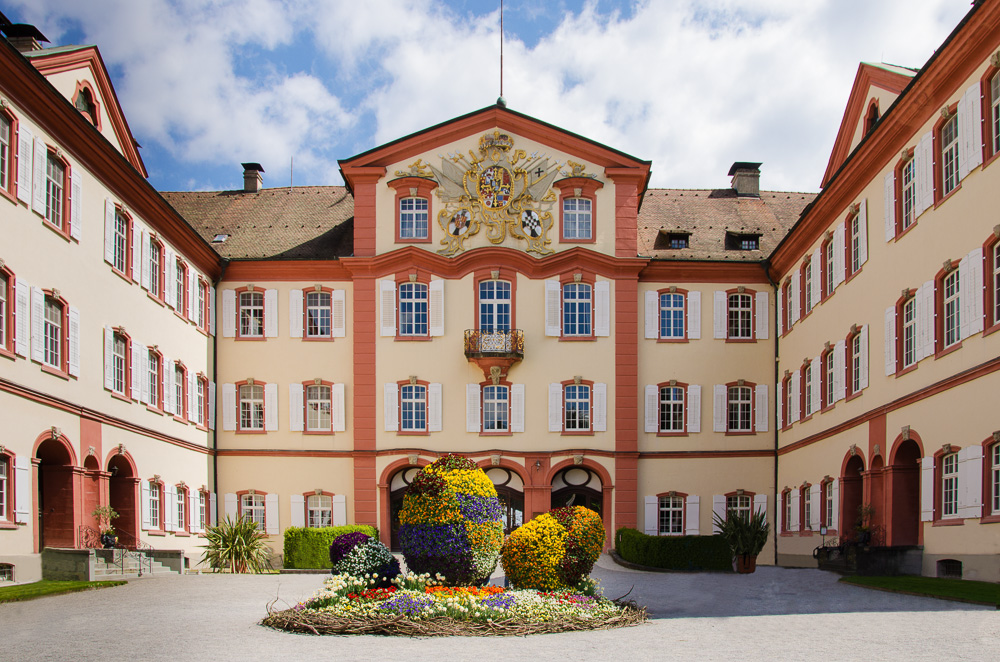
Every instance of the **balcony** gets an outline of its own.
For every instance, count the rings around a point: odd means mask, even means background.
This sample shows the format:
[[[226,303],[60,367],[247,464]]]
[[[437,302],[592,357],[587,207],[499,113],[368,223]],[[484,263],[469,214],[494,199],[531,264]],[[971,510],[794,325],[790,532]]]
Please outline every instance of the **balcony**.
[[[477,364],[483,371],[487,379],[499,376],[503,378],[512,365],[520,361],[523,357],[524,348],[523,331],[518,329],[502,331],[496,331],[476,329],[467,329],[464,335],[464,351],[468,360]]]

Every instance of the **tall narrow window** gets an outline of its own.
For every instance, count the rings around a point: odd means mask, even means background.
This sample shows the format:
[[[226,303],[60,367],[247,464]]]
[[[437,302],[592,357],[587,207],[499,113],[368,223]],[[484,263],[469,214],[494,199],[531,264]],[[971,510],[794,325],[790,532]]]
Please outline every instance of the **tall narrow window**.
[[[941,501],[943,517],[957,516],[958,510],[958,453],[952,453],[942,457],[942,496]]]
[[[185,387],[187,383],[187,377],[185,369],[181,366],[175,364],[174,369],[174,399],[173,404],[174,410],[172,413],[181,418],[185,418],[185,410],[187,399],[185,396]]]
[[[943,284],[944,340],[944,347],[950,347],[961,340],[960,281],[957,268],[944,278]]]
[[[404,283],[399,286],[399,335],[404,336],[427,336],[429,332],[428,327],[428,285],[420,283]]]
[[[511,283],[506,281],[492,280],[479,282],[479,330],[486,332],[506,332],[511,330]]]
[[[792,512],[791,491],[787,489],[782,493],[782,499],[784,516],[782,530],[784,532],[792,531],[791,522]]]
[[[582,384],[573,384],[565,386],[564,412],[564,431],[589,431],[591,426],[590,419],[590,386]]]
[[[903,368],[910,367],[916,363],[916,342],[917,330],[916,307],[916,298],[914,297],[906,301],[903,306],[902,325],[902,334]]]
[[[113,241],[113,265],[116,270],[124,274],[127,273],[128,262],[129,226],[128,219],[121,212],[116,210],[115,215]]]
[[[46,165],[46,209],[45,218],[52,224],[61,229],[63,225],[64,208],[63,208],[66,167],[60,160],[50,153],[47,158]]]
[[[824,294],[827,296],[833,293],[834,289],[834,242],[830,241],[825,244],[823,251],[824,283]]]
[[[805,418],[813,414],[813,390],[815,387],[813,378],[814,372],[813,362],[811,360],[803,370],[803,381],[804,385],[803,392]]]
[[[501,385],[483,387],[483,432],[509,432],[509,391],[507,386]]]
[[[659,499],[659,522],[658,529],[659,535],[683,535],[684,498],[679,496],[661,496]]]
[[[252,385],[244,384],[239,386],[240,414],[240,430],[251,430],[255,431],[264,430],[264,386],[256,384]]]
[[[728,295],[728,339],[752,339],[753,299],[752,295],[745,293],[736,293]]]
[[[834,357],[834,352],[829,350],[823,358],[824,366],[825,400],[825,406],[831,406],[834,404],[836,395],[834,386],[835,380]]]
[[[199,279],[198,278],[197,289],[197,300],[196,323],[199,328],[205,330],[206,328],[207,284]]]
[[[747,432],[752,431],[752,389],[748,386],[730,386],[728,390],[728,432]]]
[[[187,490],[183,488],[177,488],[176,511],[176,515],[175,526],[177,531],[183,531],[187,529],[187,507]]]
[[[207,380],[200,376],[196,381],[196,422],[199,426],[205,424],[206,389]]]
[[[44,303],[44,364],[57,369],[62,369],[62,335],[63,307],[56,299],[46,296]]]
[[[419,197],[409,197],[400,199],[400,239],[426,239],[428,235],[428,199]]]
[[[807,531],[812,529],[811,523],[812,519],[812,510],[813,506],[811,498],[811,491],[809,485],[805,485],[802,489],[801,493],[803,518],[802,529]]]
[[[239,300],[240,337],[263,337],[264,329],[264,293],[257,291],[245,291],[240,293]]]
[[[306,387],[307,431],[322,431],[329,432],[332,428],[332,422],[331,387],[326,385],[311,385]]]
[[[121,394],[125,393],[127,378],[128,347],[126,338],[121,334],[116,332],[113,336],[112,375],[112,384],[114,392]]]
[[[150,517],[149,524],[152,529],[161,529],[160,514],[160,506],[161,502],[160,493],[160,483],[149,481],[149,507]]]
[[[313,292],[306,293],[306,336],[313,338],[331,338],[331,300],[332,296],[330,292]]]
[[[947,195],[956,188],[959,182],[959,151],[958,118],[956,114],[942,126],[940,133],[941,140],[942,176],[942,196]]]
[[[912,225],[915,220],[916,194],[915,159],[912,158],[901,167],[902,215],[901,224],[904,231]]]
[[[175,281],[176,303],[175,310],[186,316],[187,305],[187,270],[184,264],[181,260],[177,259],[175,262]]]
[[[207,504],[206,493],[203,491],[199,491],[198,496],[198,514],[197,512],[198,530],[205,531],[207,524]]]
[[[590,285],[585,283],[568,283],[563,286],[563,336],[592,336],[592,289]]]
[[[159,354],[151,350],[147,353],[147,378],[148,382],[147,386],[149,394],[149,403],[152,407],[157,408],[161,406],[161,381],[160,377],[161,373],[161,362]]]
[[[10,332],[8,326],[9,313],[10,309],[8,299],[8,290],[10,282],[8,276],[4,273],[0,271],[0,350],[7,349]]]
[[[992,445],[992,449],[989,455],[991,459],[991,470],[990,475],[991,487],[990,491],[992,502],[991,512],[995,515],[1000,514],[1000,442]]]
[[[861,247],[863,238],[862,234],[866,228],[862,228],[861,214],[859,213],[853,216],[849,223],[850,246],[851,256],[850,270],[851,274],[857,273],[860,269],[862,265]]]
[[[161,265],[163,252],[162,245],[157,241],[151,237],[149,241],[150,270],[149,285],[149,292],[155,296],[162,298],[161,283]]]
[[[265,502],[264,495],[258,494],[243,494],[241,497],[241,509],[243,516],[256,524],[259,530],[264,530],[265,526]]]
[[[314,495],[307,496],[306,508],[307,506],[307,526],[311,528],[326,527],[332,526],[332,497],[328,495]]]
[[[813,275],[811,266],[811,262],[805,262],[802,267],[803,275],[803,287],[802,289],[804,297],[804,314],[810,312],[814,306],[813,295],[813,289],[812,285],[813,279]]]
[[[659,297],[659,320],[660,338],[667,339],[683,339],[685,334],[684,327],[684,295],[677,293],[662,293]]]
[[[401,430],[409,432],[422,432],[427,430],[427,401],[426,386],[418,384],[403,385],[400,391]]]
[[[824,512],[823,525],[829,527],[833,527],[833,519],[835,503],[834,501],[833,486],[833,480],[828,480],[822,484],[824,503]]]
[[[591,200],[584,198],[565,198],[563,202],[563,238],[570,240],[588,240],[592,238],[592,205]]]
[[[990,118],[989,120],[992,126],[992,154],[1000,153],[1000,71],[992,77],[990,84]]]
[[[992,265],[993,269],[992,277],[993,297],[993,312],[992,323],[1000,323],[1000,240],[992,247],[993,257]]]
[[[853,336],[850,341],[851,353],[851,393],[853,394],[861,392],[862,377],[861,372],[863,368],[862,364],[861,347],[861,334],[859,333]]]
[[[12,142],[12,121],[4,114],[0,112],[0,189],[5,190],[9,190],[11,183],[10,169],[13,161],[11,148]]]
[[[0,521],[7,521],[8,508],[11,501],[8,495],[10,486],[8,456],[0,453]]]
[[[659,411],[659,432],[684,432],[684,388],[666,386],[659,389],[660,406]]]

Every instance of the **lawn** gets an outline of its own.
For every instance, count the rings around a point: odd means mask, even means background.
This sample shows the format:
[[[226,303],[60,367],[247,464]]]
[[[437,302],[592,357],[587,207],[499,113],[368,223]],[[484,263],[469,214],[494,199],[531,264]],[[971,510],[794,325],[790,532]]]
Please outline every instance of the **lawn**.
[[[902,593],[983,604],[995,605],[1000,609],[1000,584],[988,582],[915,576],[892,576],[880,577],[850,576],[839,579],[844,583]]]
[[[120,580],[110,581],[57,581],[43,580],[35,583],[0,587],[0,603],[29,600],[45,596],[104,588],[122,585],[128,582]]]

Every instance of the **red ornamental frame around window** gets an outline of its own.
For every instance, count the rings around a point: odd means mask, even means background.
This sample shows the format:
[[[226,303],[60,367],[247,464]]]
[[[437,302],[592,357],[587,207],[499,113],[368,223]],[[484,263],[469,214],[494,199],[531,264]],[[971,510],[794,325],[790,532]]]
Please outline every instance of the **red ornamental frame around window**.
[[[657,437],[684,437],[688,436],[688,383],[676,381],[667,381],[656,384],[657,392]],[[665,387],[670,388],[680,388],[682,396],[682,429],[679,431],[661,431],[660,426],[662,401],[660,390]]]
[[[963,181],[959,180],[954,188],[944,195],[942,142],[941,133],[944,126],[956,117],[958,102],[948,106],[948,117],[939,116],[934,126],[932,134],[932,142],[934,189],[934,204],[935,208],[961,189]],[[959,157],[961,158],[961,148],[959,144]],[[958,168],[957,161],[954,167]]]
[[[791,414],[788,406],[790,389],[794,375],[791,371],[786,371],[787,374],[782,378],[780,397],[783,398],[781,405],[781,416],[777,423],[781,431],[789,429],[794,424],[791,420]],[[800,407],[800,415],[802,411]]]
[[[72,219],[72,201],[71,196],[72,166],[62,153],[55,147],[47,145],[47,159],[54,159],[62,165],[63,169],[61,200],[61,216],[59,225],[54,224],[48,217],[47,190],[46,191],[46,211],[42,216],[44,225],[58,234],[68,241],[77,241],[70,236],[70,222],[79,222],[79,219]],[[44,184],[47,189],[48,177],[48,162],[46,162],[46,171],[44,179]]]
[[[1000,316],[997,312],[998,299],[1000,299],[1000,285],[997,281],[996,271],[1000,264],[997,264],[997,251],[1000,246],[1000,230],[995,230],[983,244],[984,262],[983,269],[985,285],[984,302],[984,313],[985,317],[983,337],[1000,330]]]
[[[15,520],[14,506],[14,500],[17,493],[15,482],[17,478],[15,475],[16,457],[14,453],[7,449],[0,451],[0,458],[6,462],[6,470],[5,483],[6,489],[3,495],[5,507],[3,512],[0,512],[4,519],[0,521],[0,530],[9,529],[17,529],[18,526]]]
[[[820,297],[819,301],[814,302],[814,308],[819,304],[825,302],[829,297],[833,295],[834,291],[830,277],[831,261],[833,242],[833,234],[828,232],[820,246]]]
[[[943,460],[945,456],[957,455],[962,447],[955,445],[947,445],[934,452],[934,468],[933,472],[934,484],[933,519],[932,526],[952,526],[964,524],[964,518],[957,514],[960,510],[960,502],[958,500],[956,516],[945,518],[943,512]],[[955,499],[961,499],[957,495]],[[961,490],[961,483],[958,488]]]
[[[779,294],[782,303],[781,310],[781,337],[783,337],[791,331],[792,327],[791,318],[792,320],[791,278],[787,276],[781,286]]]
[[[832,360],[834,347],[828,343],[820,355],[820,394],[820,414],[833,409],[836,403],[832,400],[830,391],[831,387],[830,381],[831,377],[836,378],[832,374]],[[814,369],[814,378],[815,376],[815,367]]]
[[[163,480],[155,476],[147,480],[147,485],[158,485],[158,495],[157,499],[158,505],[158,519],[157,526],[153,527],[152,522],[150,517],[150,527],[146,532],[151,535],[165,535],[165,509],[166,505],[165,484]],[[152,501],[152,496],[150,493],[150,504]]]
[[[134,400],[140,400],[141,393],[132,393],[132,376],[134,368],[132,361],[132,340],[129,334],[125,331],[124,327],[113,327],[114,336],[120,336],[125,340],[124,359],[123,382],[123,391],[120,393],[111,389],[109,391],[112,396],[130,403]],[[112,356],[112,371],[113,369],[114,356]],[[112,353],[113,349],[114,338],[112,341]]]
[[[688,299],[689,290],[676,287],[668,287],[657,290],[657,343],[689,343]],[[680,338],[669,337],[665,338],[661,336],[662,329],[660,325],[660,308],[661,310],[660,298],[666,294],[676,294],[682,297],[683,336]]]
[[[259,288],[254,285],[251,284],[238,288],[234,291],[235,299],[235,311],[236,315],[234,339],[242,341],[266,341],[267,315],[266,289]],[[241,315],[241,294],[246,292],[255,293],[260,293],[261,297],[261,315],[260,336],[247,336],[241,335],[242,330]]]
[[[914,361],[913,365],[909,366],[905,366],[905,359],[904,355],[905,345],[905,339],[904,335],[905,325],[905,309],[907,304],[915,298],[917,291],[916,289],[908,289],[899,297],[895,303],[896,334],[896,357],[895,376],[899,377],[918,368],[919,361]],[[916,337],[916,329],[914,333]]]
[[[738,489],[727,493],[723,495],[726,499],[726,514],[728,518],[728,511],[729,513],[728,502],[729,498],[739,496],[748,497],[750,504],[750,514],[754,515],[754,498],[757,493],[755,492]]]
[[[737,380],[726,384],[726,430],[725,434],[728,436],[743,436],[756,434],[756,391],[757,383],[744,380]],[[730,395],[730,390],[735,387],[742,387],[749,388],[750,392],[750,421],[748,430],[729,430],[729,409],[731,400]]]
[[[430,334],[431,302],[431,295],[430,290],[431,276],[430,272],[420,269],[412,269],[405,272],[400,272],[395,275],[396,289],[396,341],[429,341],[433,339]],[[402,286],[411,283],[423,285],[426,289],[427,299],[427,334],[410,334],[404,336],[401,332],[402,328],[401,315],[401,292]]]
[[[954,275],[958,279],[959,260],[950,261],[951,269],[942,268],[938,271],[934,278],[935,291],[934,296],[934,329],[935,333],[934,348],[934,359],[940,358],[961,348],[963,344],[959,330],[959,340],[949,346],[945,346],[946,339],[945,334],[945,282],[947,278]]]
[[[7,108],[0,108],[0,114],[8,119],[10,126],[10,132],[8,145],[7,176],[7,188],[0,188],[0,196],[6,197],[7,199],[16,204],[18,203],[17,192],[17,173],[18,171],[17,162],[21,156],[18,152],[18,132],[19,122],[16,116]]]
[[[799,273],[799,281],[800,285],[798,294],[800,301],[800,312],[799,321],[804,320],[820,302],[812,301],[812,306],[807,308],[807,291],[811,294],[811,284],[807,284],[806,274],[811,272],[812,255],[808,254],[803,260]]]
[[[267,431],[267,424],[268,416],[266,388],[267,383],[256,379],[249,379],[234,383],[236,398],[236,434],[265,434]],[[262,397],[262,420],[260,429],[242,429],[242,399],[240,394],[242,386],[260,386]],[[276,411],[270,415],[277,415]]]
[[[3,314],[4,318],[0,321],[3,325],[4,331],[4,341],[0,346],[0,356],[5,356],[12,359],[15,359],[14,317],[14,313],[16,306],[16,279],[14,273],[4,265],[0,267],[0,273],[7,281],[6,289],[4,293],[6,304],[6,308]]]
[[[330,526],[333,526],[333,509],[332,498],[337,494],[323,490],[313,490],[302,494],[303,500],[303,521],[306,528],[318,528],[309,526],[309,508],[308,503],[309,497],[318,496],[326,496],[331,498],[331,509],[330,514],[331,518],[331,522]]]
[[[816,388],[816,379],[818,367],[813,365],[813,359],[806,359],[799,368],[800,381],[799,390],[799,399],[800,397],[799,409],[800,415],[799,422],[804,422],[810,419],[818,412],[812,411],[807,412],[807,404],[811,405],[811,398],[807,400],[807,391],[806,387],[807,381],[807,369],[812,368],[812,376],[813,388]]]
[[[852,229],[855,221],[860,221],[860,204],[868,204],[863,200],[857,207],[852,207],[852,209],[847,215],[844,222],[845,252],[844,260],[845,270],[845,278],[843,282],[846,283],[856,277],[864,269],[864,264],[860,264],[857,270],[852,271],[854,259],[853,240],[853,233]],[[861,235],[863,235],[865,228],[859,227],[859,241]]]
[[[79,112],[89,119],[90,123],[93,124],[98,131],[102,131],[101,106],[98,95],[88,80],[77,81],[74,93],[71,98],[74,106],[77,104],[75,102],[79,94],[86,92],[90,102],[93,107],[93,117],[88,113]]]
[[[387,186],[395,190],[394,210],[395,222],[395,242],[404,244],[431,243],[433,239],[433,228],[435,221],[432,192],[438,185],[436,181],[423,177],[409,176],[388,181]],[[400,202],[406,198],[424,198],[427,202],[427,238],[402,238],[401,233],[401,215]]]
[[[687,517],[687,500],[690,494],[676,491],[670,491],[666,492],[662,492],[656,495],[657,501],[657,536],[682,536],[686,534],[688,524]],[[672,533],[663,534],[659,532],[659,517],[660,509],[659,498],[666,497],[681,498],[682,502],[680,510],[681,514],[681,533],[676,534]]]
[[[1000,150],[992,151],[996,138],[992,117],[992,88],[991,84],[992,78],[1000,73],[1000,68],[989,65],[980,80],[981,98],[981,116],[983,120],[983,169],[1000,155]]]
[[[757,311],[756,296],[757,290],[744,287],[742,288],[733,288],[726,291],[726,337],[725,342],[730,343],[757,343]],[[748,295],[750,299],[750,338],[733,338],[729,336],[730,297],[735,294]]]
[[[264,520],[263,525],[260,530],[266,533],[267,525],[267,512],[266,497],[268,493],[260,490],[252,489],[237,491],[236,493],[237,516],[244,516],[243,496],[248,495],[260,496],[264,497]]]
[[[501,380],[494,384],[491,380],[479,382],[480,390],[480,436],[514,436],[511,428],[512,418],[512,396],[511,389],[513,384],[506,380]],[[485,388],[491,386],[504,386],[507,390],[507,429],[502,431],[487,431],[485,424]]]
[[[329,436],[335,434],[333,430],[333,392],[332,388],[335,382],[324,380],[311,380],[302,382],[303,390],[302,398],[303,406],[303,434],[312,435],[324,435]],[[308,415],[309,411],[308,406],[309,401],[308,396],[308,388],[311,386],[324,386],[330,389],[330,414],[331,418],[329,430],[309,430]]]
[[[178,254],[174,259],[174,263],[171,267],[170,272],[170,276],[176,283],[177,279],[177,267],[180,266],[183,273],[183,287],[175,291],[174,312],[177,316],[186,321],[188,320],[189,298],[191,293],[187,290],[190,276],[190,267]]]
[[[148,365],[153,362],[149,358],[155,356],[155,362],[158,368],[156,381],[150,384],[156,388],[150,390],[150,400],[155,401],[146,404],[148,409],[162,414],[164,401],[163,384],[163,371],[164,367],[163,357],[159,350],[154,347],[149,347],[145,357],[147,364],[145,371],[145,379],[149,381],[149,374]]]
[[[500,266],[496,267],[476,269],[473,273],[473,282],[475,303],[473,328],[478,330],[480,326],[480,282],[494,280],[508,282],[511,290],[510,307],[510,329],[517,329],[516,318],[517,276],[517,272],[509,267]],[[492,278],[495,271],[497,278]]]
[[[329,287],[320,285],[302,291],[302,335],[301,340],[307,342],[330,342],[334,340],[333,333],[333,295],[334,289]],[[330,318],[330,331],[329,335],[323,336],[308,336],[308,323],[309,317],[308,296],[315,293],[324,293],[330,295],[330,304],[329,308]]]
[[[209,394],[210,384],[207,376],[203,373],[199,372],[196,376],[198,384],[202,384],[203,401],[201,407],[201,418],[202,422],[198,424],[198,418],[191,419],[191,422],[195,424],[198,429],[208,431],[209,415]],[[195,395],[195,402],[197,407],[197,392]]]
[[[55,301],[60,307],[60,364],[57,368],[43,362],[41,364],[41,369],[45,372],[67,379],[71,378],[69,371],[69,303],[53,289],[44,289],[43,311],[49,300]],[[43,332],[43,344],[44,342],[44,330]]]
[[[181,483],[175,485],[176,497],[178,502],[183,498],[184,522],[175,522],[174,527],[174,534],[182,537],[190,535],[191,528],[190,523],[192,520],[192,514],[190,511],[189,490],[185,484]],[[174,515],[177,514],[175,509]]]
[[[162,305],[165,305],[166,251],[163,243],[155,233],[150,233],[148,238],[151,260],[154,249],[158,254],[157,281],[157,287],[156,291],[152,291],[152,263],[150,260],[150,289],[147,290],[147,295]]]
[[[211,498],[212,492],[207,489],[203,486],[197,490],[199,498],[196,502],[197,512],[197,516],[199,520],[199,527],[201,530],[198,537],[205,537],[207,528],[211,525],[214,515],[212,512],[212,503]],[[200,510],[202,497],[203,497],[205,510],[204,516],[204,520],[201,520],[201,515]],[[191,514],[193,520],[195,513]]]
[[[405,436],[430,436],[430,381],[417,379],[411,382],[411,380],[402,380],[397,382],[397,434]],[[424,430],[403,430],[403,386],[418,385],[424,387]]]
[[[914,147],[910,147],[905,150],[905,154],[897,162],[894,167],[895,179],[894,187],[895,207],[895,219],[894,240],[898,240],[905,234],[911,231],[918,224],[918,219],[915,212],[913,221],[909,226],[904,229],[904,192],[903,171],[904,167],[912,162],[914,158]],[[914,213],[916,206],[916,193],[914,188]],[[917,178],[914,172],[914,180]]]
[[[196,284],[195,301],[193,305],[197,305],[199,295],[202,299],[201,307],[202,319],[202,324],[198,325],[196,312],[195,318],[191,320],[202,333],[208,335],[210,327],[210,289],[211,285],[199,275],[196,278]]]
[[[1000,447],[1000,437],[991,435],[982,442],[983,450],[983,465],[982,488],[983,510],[980,524],[1000,522],[1000,509],[994,510],[993,505],[992,482],[992,454],[996,448]]]
[[[785,536],[791,536],[793,533],[790,527],[790,524],[788,516],[789,511],[788,507],[792,491],[791,488],[786,487],[781,491],[779,506],[781,509],[781,528],[778,535]]]
[[[559,189],[558,207],[559,211],[559,239],[561,243],[595,243],[597,235],[597,209],[596,191],[603,188],[603,182],[587,177],[569,177],[554,182],[552,186]],[[591,204],[591,230],[589,239],[566,238],[564,222],[564,201],[573,198],[589,200]]]
[[[560,274],[560,305],[559,316],[560,332],[559,341],[577,342],[582,341],[596,341],[595,330],[597,312],[596,305],[596,273],[584,270],[580,270],[569,273]],[[580,284],[587,285],[590,290],[590,334],[567,335],[565,320],[565,287],[572,284]]]
[[[562,390],[562,414],[561,427],[563,436],[592,436],[595,434],[594,429],[594,382],[591,380],[581,379],[578,383],[575,379],[567,380],[561,382]],[[567,387],[579,385],[587,386],[589,391],[588,420],[588,428],[585,430],[566,430],[566,404],[567,400],[566,395]]]
[[[826,535],[837,535],[838,529],[832,527],[828,519],[828,514],[826,505],[829,493],[834,483],[834,478],[827,476],[820,482],[820,521],[821,527],[827,527]],[[840,506],[835,502],[834,507],[836,508]]]
[[[863,390],[853,391],[854,379],[854,340],[860,336],[862,327],[861,325],[854,325],[853,330],[849,332],[845,338],[845,385],[846,401],[856,398],[860,395]]]
[[[866,135],[872,131],[880,118],[879,103],[877,98],[873,97],[868,103],[864,121],[864,134]]]

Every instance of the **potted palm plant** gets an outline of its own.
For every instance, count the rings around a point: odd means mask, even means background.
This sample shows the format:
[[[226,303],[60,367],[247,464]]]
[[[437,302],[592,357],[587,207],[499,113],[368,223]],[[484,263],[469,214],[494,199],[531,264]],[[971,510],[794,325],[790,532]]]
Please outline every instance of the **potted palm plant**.
[[[105,549],[109,549],[113,548],[117,542],[117,536],[114,528],[111,523],[112,520],[118,518],[119,514],[110,506],[105,505],[95,508],[91,514],[98,522],[100,534],[100,541]]]
[[[751,514],[747,512],[738,513],[731,511],[724,517],[717,513],[714,516],[716,525],[720,533],[727,541],[736,563],[736,570],[740,573],[751,573],[755,571],[757,557],[762,550],[769,537],[769,524],[766,517],[766,513],[762,511]]]

